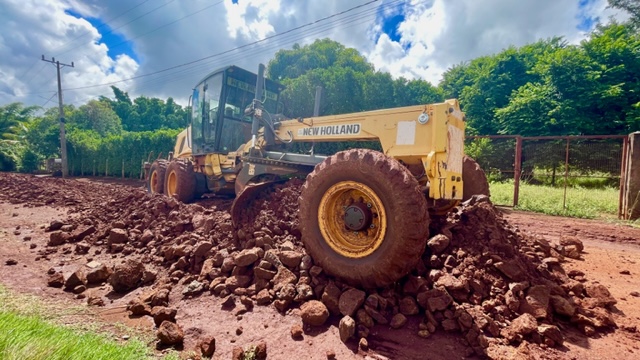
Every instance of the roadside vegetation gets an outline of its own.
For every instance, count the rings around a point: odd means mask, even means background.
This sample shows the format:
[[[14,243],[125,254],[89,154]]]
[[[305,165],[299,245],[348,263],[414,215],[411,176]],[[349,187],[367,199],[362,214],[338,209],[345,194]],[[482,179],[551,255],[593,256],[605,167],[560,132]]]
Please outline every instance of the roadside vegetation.
[[[113,334],[100,331],[100,323],[86,320],[92,318],[85,307],[70,307],[66,304],[46,303],[42,300],[31,296],[15,294],[0,284],[0,359],[6,360],[31,359],[36,360],[103,359],[107,360],[116,359],[146,359],[153,358],[153,353],[143,340],[133,337],[125,342],[119,342],[114,340]]]
[[[520,187],[518,204],[515,208],[519,210],[538,212],[550,215],[554,215],[583,218],[602,218],[609,219],[616,218],[618,213],[618,207],[619,193],[618,189],[609,187],[599,188],[567,187],[565,208],[563,207],[564,187],[537,185],[532,185],[521,182]],[[514,186],[513,180],[504,182],[490,182],[491,199],[495,204],[511,206],[513,202]]]

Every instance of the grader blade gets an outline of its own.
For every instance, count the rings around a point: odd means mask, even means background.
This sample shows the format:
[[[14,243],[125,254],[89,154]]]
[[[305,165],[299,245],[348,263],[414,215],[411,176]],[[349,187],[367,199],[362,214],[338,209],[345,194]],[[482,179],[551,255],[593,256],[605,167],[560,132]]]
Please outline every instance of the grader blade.
[[[237,228],[241,224],[246,222],[247,210],[255,199],[264,191],[272,185],[280,181],[266,181],[258,183],[253,183],[246,186],[237,194],[230,211],[233,225]]]

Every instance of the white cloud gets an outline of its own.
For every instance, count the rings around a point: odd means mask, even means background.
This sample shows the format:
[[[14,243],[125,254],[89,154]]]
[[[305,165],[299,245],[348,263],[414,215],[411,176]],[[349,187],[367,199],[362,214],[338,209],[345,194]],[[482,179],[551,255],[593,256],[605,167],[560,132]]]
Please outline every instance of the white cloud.
[[[16,101],[40,105],[56,91],[55,68],[39,60],[41,55],[54,56],[64,62],[74,61],[76,67],[63,69],[63,88],[70,89],[113,82],[134,97],[140,95],[166,97],[171,96],[180,101],[187,99],[194,84],[214,69],[231,64],[254,70],[259,62],[267,63],[278,49],[289,49],[295,42],[303,45],[327,37],[359,50],[380,70],[388,71],[394,76],[426,79],[436,84],[447,68],[460,62],[496,52],[512,45],[519,46],[553,36],[563,36],[570,42],[578,42],[587,35],[578,29],[582,17],[597,17],[606,21],[609,15],[621,16],[606,7],[606,0],[594,0],[581,9],[576,1],[538,0],[432,0],[428,1],[408,0],[402,4],[406,18],[398,26],[399,42],[380,32],[383,27],[377,21],[381,6],[397,4],[390,0],[377,2],[320,22],[315,21],[361,4],[363,0],[304,1],[294,0],[238,0],[237,5],[231,0],[218,4],[210,0],[164,0],[132,3],[128,0],[0,0],[0,55],[3,60],[0,66],[0,104]],[[117,33],[129,39],[139,62],[124,54],[110,58],[107,51],[122,52],[122,46],[110,49],[99,43],[101,29],[97,29],[87,21],[66,14],[64,9],[72,9],[83,16],[103,19]],[[112,96],[110,86],[97,86],[85,89],[65,91],[65,101],[80,104],[95,96]],[[272,39],[249,46],[252,42],[282,33]],[[395,8],[385,8],[387,16],[394,15]],[[296,31],[287,31],[311,23]]]

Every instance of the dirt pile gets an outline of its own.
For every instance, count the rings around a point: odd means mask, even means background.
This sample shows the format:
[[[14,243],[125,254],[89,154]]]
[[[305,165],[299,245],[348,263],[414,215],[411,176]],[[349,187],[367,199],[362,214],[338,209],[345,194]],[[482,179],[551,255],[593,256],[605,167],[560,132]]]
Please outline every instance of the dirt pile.
[[[616,303],[604,286],[588,282],[584,273],[563,271],[564,257],[579,258],[583,246],[577,238],[566,238],[558,245],[523,234],[508,224],[485,197],[473,198],[445,217],[431,219],[431,235],[421,262],[411,273],[392,286],[379,289],[360,289],[351,287],[328,275],[305,253],[298,227],[297,210],[301,179],[276,185],[245,209],[240,228],[234,229],[224,200],[214,205],[184,204],[160,195],[148,195],[143,190],[111,185],[99,186],[72,180],[44,179],[3,173],[0,177],[0,198],[27,206],[57,205],[69,207],[70,217],[50,224],[50,245],[38,254],[45,259],[54,251],[71,252],[91,258],[105,252],[113,257],[109,264],[93,264],[96,274],[88,276],[84,269],[61,282],[59,273],[51,273],[51,284],[80,294],[92,283],[112,283],[114,291],[129,291],[137,286],[152,285],[153,290],[130,307],[131,313],[154,314],[159,323],[175,321],[174,309],[167,308],[170,291],[180,291],[185,298],[209,294],[226,298],[225,307],[239,315],[251,311],[254,305],[271,305],[282,312],[300,306],[302,319],[306,326],[323,325],[331,316],[338,324],[342,340],[367,338],[375,325],[403,328],[411,317],[419,317],[418,336],[426,338],[437,331],[459,332],[476,354],[487,355],[491,346],[516,345],[524,341],[553,346],[563,344],[563,328],[574,325],[590,336],[616,327],[609,309]],[[159,317],[168,312],[174,314],[166,319]]]

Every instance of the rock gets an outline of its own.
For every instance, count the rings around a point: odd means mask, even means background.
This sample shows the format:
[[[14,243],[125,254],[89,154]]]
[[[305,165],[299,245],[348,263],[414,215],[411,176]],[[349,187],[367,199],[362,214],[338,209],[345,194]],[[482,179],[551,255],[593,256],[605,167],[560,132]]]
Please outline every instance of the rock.
[[[87,227],[82,230],[77,232],[73,235],[71,237],[72,240],[77,242],[81,241],[86,237],[96,232],[96,228],[92,225]]]
[[[82,268],[78,269],[74,272],[66,279],[64,284],[65,290],[66,291],[71,291],[75,288],[80,285],[86,286],[87,282],[86,276]]]
[[[569,301],[562,297],[557,295],[554,295],[550,298],[553,309],[556,314],[568,317],[572,317],[575,313],[575,308]]]
[[[495,263],[494,266],[501,272],[510,279],[514,281],[520,281],[524,280],[524,272],[520,266],[517,262],[513,260],[508,261]]]
[[[48,276],[47,285],[50,287],[58,288],[62,288],[64,285],[64,279],[63,274],[59,272],[54,272],[56,273],[51,274]]]
[[[88,284],[99,284],[108,280],[109,276],[111,275],[111,271],[106,265],[101,263],[97,263],[96,267],[90,268],[87,272],[86,277]]]
[[[53,220],[50,224],[45,230],[46,231],[55,231],[59,230],[65,225],[62,221],[58,220]]]
[[[170,291],[169,289],[160,289],[150,296],[150,304],[152,307],[159,306],[167,306],[169,301],[169,297]]]
[[[113,272],[108,279],[109,284],[112,286],[114,291],[118,293],[122,293],[127,292],[136,288],[141,280],[145,269],[143,264],[139,261],[132,259],[128,259],[124,262],[115,266]]]
[[[296,295],[294,299],[294,301],[298,302],[302,302],[310,300],[314,297],[314,293],[312,288],[310,285],[304,284],[299,284],[295,287],[296,291]]]
[[[105,303],[103,298],[98,296],[93,295],[88,297],[87,298],[87,304],[90,306],[96,306],[100,307],[105,306]]]
[[[195,245],[195,247],[193,251],[193,256],[197,259],[201,259],[205,257],[205,256],[208,252],[213,246],[214,245],[210,242],[206,241],[202,241]]]
[[[340,314],[339,302],[341,294],[341,290],[337,287],[333,281],[329,281],[325,287],[321,297],[321,301],[325,304],[333,316]]]
[[[7,259],[5,262],[6,265],[10,266],[17,265],[18,263],[18,261],[14,259]]]
[[[303,331],[302,327],[298,324],[294,324],[291,328],[290,334],[291,332],[291,337],[295,340],[299,340],[303,338]]]
[[[399,314],[396,314],[392,317],[390,322],[390,326],[395,329],[398,329],[402,327],[406,324],[407,320],[407,318],[401,313],[397,313]]]
[[[284,265],[290,268],[295,268],[299,265],[300,265],[303,255],[302,253],[294,251],[281,251],[279,254],[279,258]]]
[[[274,290],[278,291],[286,284],[294,284],[297,282],[297,278],[295,274],[285,267],[284,266],[280,266],[275,277],[273,278]]]
[[[326,353],[327,360],[334,360],[336,359],[336,355],[335,351],[331,350],[327,350]]]
[[[437,255],[441,253],[449,246],[450,242],[450,238],[445,235],[441,234],[439,234],[435,236],[428,240],[427,245],[433,254]]]
[[[127,306],[127,310],[130,311],[132,316],[143,316],[150,315],[151,313],[151,308],[146,304],[138,299],[137,299],[130,301],[128,305]]]
[[[565,251],[568,246],[574,246],[578,253],[578,254],[582,252],[583,252],[584,248],[583,242],[577,238],[576,237],[568,236],[561,236],[559,243],[565,247]]]
[[[576,259],[580,259],[580,252],[577,247],[578,246],[572,245],[567,245],[569,246],[565,246],[564,251],[565,249],[565,256],[569,258]]]
[[[400,300],[399,305],[399,310],[401,314],[408,316],[415,315],[419,313],[419,308],[415,298],[414,298],[410,296],[406,296]]]
[[[243,351],[242,347],[237,347],[237,346],[232,349],[232,354],[231,359],[234,360],[244,360],[245,358],[244,349]]]
[[[244,288],[248,287],[251,283],[251,276],[235,275],[226,279],[225,284],[225,285],[229,291],[233,291],[238,288]]]
[[[368,341],[367,342],[366,338],[361,338],[359,341],[359,347],[362,351],[366,351],[365,352],[369,350]]]
[[[199,347],[201,351],[202,355],[202,356],[211,358],[214,354],[216,349],[215,343],[217,342],[213,336],[209,336],[207,337],[206,337],[200,342]]]
[[[181,293],[185,296],[194,296],[200,293],[204,290],[204,284],[196,280],[194,280],[186,286],[185,287]]]
[[[173,308],[163,307],[152,307],[150,315],[154,318],[154,323],[158,326],[166,321],[171,322],[175,322],[175,318],[177,314],[177,310]]]
[[[162,345],[177,345],[182,343],[184,339],[184,333],[180,326],[172,322],[168,321],[163,321],[159,327],[156,335]]]
[[[119,228],[114,228],[109,231],[109,233],[107,241],[107,245],[110,247],[115,244],[125,244],[129,242],[129,239],[126,230]]]
[[[266,341],[262,340],[260,341],[259,341],[255,348],[255,359],[258,360],[265,360],[267,357],[267,345]]]
[[[564,341],[564,337],[561,331],[557,326],[544,324],[539,326],[538,326],[537,330],[540,335],[548,338],[552,340],[555,345],[561,346]]]
[[[75,287],[74,287],[72,291],[75,294],[80,294],[87,290],[85,285],[79,285]]]
[[[67,242],[69,235],[60,231],[54,231],[50,233],[50,237],[48,243],[47,241],[47,246],[58,246],[63,244]]]
[[[255,267],[253,270],[256,278],[264,279],[269,280],[273,279],[276,276],[277,272],[259,267]]]
[[[329,312],[326,306],[321,302],[316,300],[312,300],[303,304],[300,308],[301,312],[300,315],[304,324],[315,326],[320,326],[324,324],[329,316]]]
[[[524,313],[525,312],[530,314],[539,319],[547,317],[548,312],[547,311],[549,304],[550,294],[550,290],[547,286],[541,285],[536,285],[528,288],[527,294],[523,300],[520,305],[520,312]]]
[[[446,290],[439,288],[435,288],[419,293],[417,297],[417,302],[425,309],[431,312],[438,311],[443,311],[453,302],[453,298],[450,296]]]
[[[256,303],[259,305],[267,305],[271,303],[272,299],[268,289],[264,289],[260,291],[259,291],[257,295],[256,296]]]
[[[501,331],[501,335],[511,342],[514,342],[531,333],[537,330],[538,325],[536,320],[534,316],[528,313],[524,313],[517,318],[513,320],[511,324],[507,327]]]
[[[341,341],[346,343],[349,338],[353,337],[355,333],[356,325],[354,319],[349,316],[344,316],[339,323],[339,332]]]
[[[234,261],[237,266],[247,266],[251,265],[259,259],[264,252],[261,248],[255,247],[254,248],[246,249],[242,251],[234,256]]]
[[[446,319],[442,321],[442,326],[445,331],[450,332],[459,330],[459,326],[457,321],[454,319]]]
[[[352,288],[341,294],[339,301],[339,309],[341,314],[347,316],[353,316],[359,307],[360,308],[363,304],[365,299],[366,293],[358,289]]]
[[[365,309],[358,309],[356,316],[357,323],[363,325],[368,328],[372,328],[374,325],[374,321],[372,317],[368,314],[367,313]]]
[[[593,298],[597,300],[596,306],[601,307],[606,307],[611,306],[617,303],[617,299],[613,298],[608,290],[605,286],[601,284],[592,283],[585,286],[585,292],[588,297]]]

